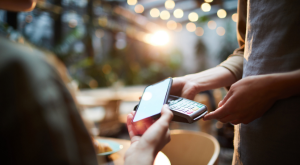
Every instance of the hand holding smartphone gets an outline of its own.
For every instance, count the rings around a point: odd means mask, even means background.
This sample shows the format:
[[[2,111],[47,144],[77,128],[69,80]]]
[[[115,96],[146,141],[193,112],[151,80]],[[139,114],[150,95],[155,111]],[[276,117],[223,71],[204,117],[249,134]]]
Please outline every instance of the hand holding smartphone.
[[[172,112],[174,116],[172,120],[173,121],[188,123],[192,123],[197,121],[202,118],[207,112],[207,107],[203,104],[187,99],[176,96],[169,95],[170,89],[172,85],[172,78],[168,78],[164,80],[152,85],[146,87],[139,103],[135,108],[136,112],[132,121],[133,124],[140,134],[143,134],[147,129],[149,127],[160,117],[161,110],[164,104],[168,104],[169,108]]]
[[[146,129],[152,125],[154,121],[160,117],[161,110],[164,104],[166,104],[169,96],[170,89],[172,85],[172,78],[168,78],[164,80],[152,85],[147,86],[144,91],[135,114],[132,121],[133,124],[140,134],[144,133]]]

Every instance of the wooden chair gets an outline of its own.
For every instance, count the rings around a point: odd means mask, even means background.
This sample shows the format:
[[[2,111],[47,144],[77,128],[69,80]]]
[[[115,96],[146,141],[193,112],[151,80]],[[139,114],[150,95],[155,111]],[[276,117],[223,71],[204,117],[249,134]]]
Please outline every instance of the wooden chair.
[[[172,165],[214,165],[218,163],[218,159],[220,148],[218,141],[212,136],[208,134],[200,132],[187,131],[183,130],[171,130],[171,141],[161,150],[170,160]]]

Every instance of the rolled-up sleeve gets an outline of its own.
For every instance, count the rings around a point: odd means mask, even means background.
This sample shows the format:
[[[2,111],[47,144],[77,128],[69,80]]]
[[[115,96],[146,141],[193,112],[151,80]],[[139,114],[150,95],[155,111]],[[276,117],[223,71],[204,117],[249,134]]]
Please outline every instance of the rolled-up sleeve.
[[[240,47],[235,50],[227,59],[228,60],[223,61],[219,66],[224,67],[231,71],[236,78],[238,80],[242,78],[243,72],[243,65],[244,53],[245,39],[246,31],[247,11],[247,0],[239,0],[238,5],[238,12],[237,31],[237,39]]]

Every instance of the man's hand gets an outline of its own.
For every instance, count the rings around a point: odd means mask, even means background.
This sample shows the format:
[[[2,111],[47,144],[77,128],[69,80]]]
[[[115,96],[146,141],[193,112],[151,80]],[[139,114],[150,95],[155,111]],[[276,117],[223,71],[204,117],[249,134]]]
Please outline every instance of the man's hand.
[[[259,76],[251,76],[243,79],[239,81],[232,85],[229,91],[223,100],[219,104],[219,108],[213,112],[212,112],[204,117],[204,120],[216,119],[224,123],[230,122],[233,124],[237,124],[242,123],[247,124],[256,119],[262,116],[275,102],[278,98],[278,94],[274,88],[273,84],[274,80],[271,75],[261,75]]]
[[[157,154],[170,140],[169,125],[173,117],[173,113],[169,110],[168,105],[164,105],[161,112],[161,117],[154,123],[150,126],[149,127],[142,136],[139,136],[137,131],[132,124],[132,120],[134,115],[134,112],[128,115],[127,120],[127,126],[131,141],[131,145],[129,149],[127,151],[125,157],[125,164],[132,165],[153,165],[154,160]]]
[[[194,98],[199,92],[216,88],[229,86],[235,82],[236,82],[236,79],[232,73],[227,69],[223,67],[216,67],[199,73],[187,75],[186,76],[174,78],[170,94],[183,97],[192,100],[194,100]]]

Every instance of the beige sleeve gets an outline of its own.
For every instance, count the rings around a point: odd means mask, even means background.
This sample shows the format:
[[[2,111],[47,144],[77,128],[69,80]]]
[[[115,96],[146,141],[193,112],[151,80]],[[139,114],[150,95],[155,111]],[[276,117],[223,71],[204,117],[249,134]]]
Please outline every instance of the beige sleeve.
[[[247,11],[247,0],[239,0],[238,3],[238,9],[237,14],[238,12],[237,31],[237,39],[240,47],[235,50],[232,55],[231,55],[223,62],[218,66],[220,66],[224,67],[231,71],[233,73],[237,80],[241,79],[243,74],[243,65],[244,53],[245,39],[246,31]]]
[[[237,80],[241,79],[243,74],[243,61],[244,57],[243,56],[243,52],[239,52],[238,50],[235,50],[233,54],[228,57],[227,60],[223,61],[219,66],[225,67],[227,69],[231,71],[234,76],[235,76]]]

